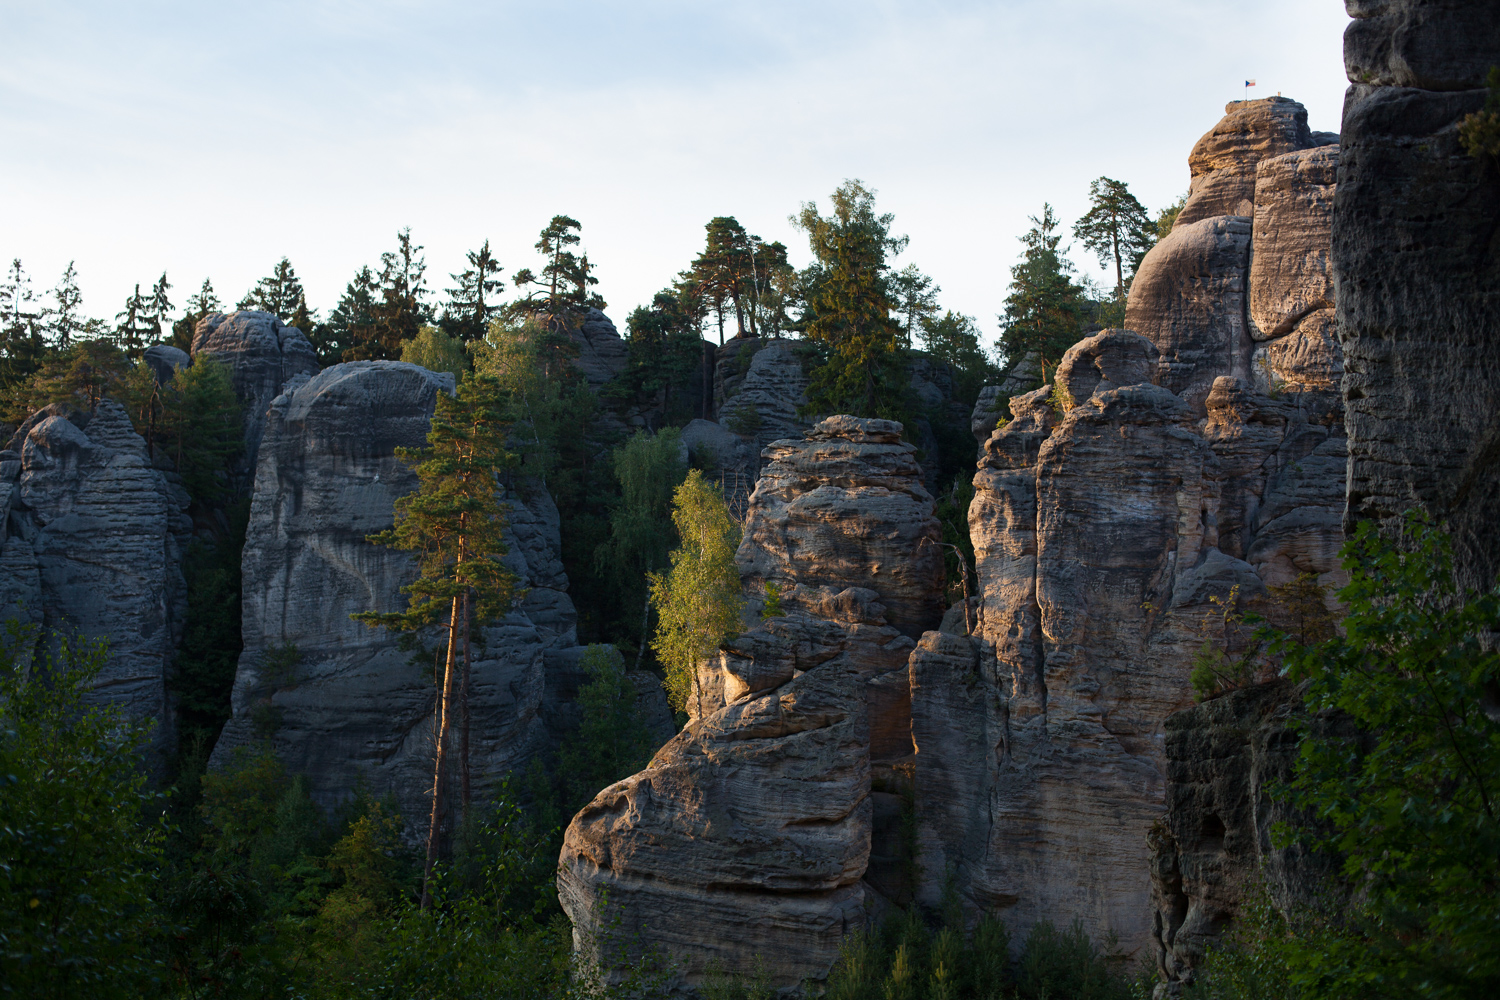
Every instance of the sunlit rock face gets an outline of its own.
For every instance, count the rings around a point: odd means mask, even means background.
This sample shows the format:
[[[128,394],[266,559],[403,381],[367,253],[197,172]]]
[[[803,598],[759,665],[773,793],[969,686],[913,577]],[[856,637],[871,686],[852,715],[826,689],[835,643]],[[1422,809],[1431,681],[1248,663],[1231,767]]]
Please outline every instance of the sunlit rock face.
[[[1459,124],[1486,104],[1488,68],[1500,63],[1500,6],[1491,3],[1392,2],[1353,4],[1343,52],[1351,86],[1346,95],[1331,269],[1338,288],[1337,325],[1344,352],[1344,392],[1349,430],[1348,517],[1395,528],[1404,512],[1416,508],[1445,523],[1453,537],[1457,575],[1465,587],[1489,588],[1500,573],[1500,451],[1500,241],[1500,188],[1493,163],[1470,155],[1461,144]]]
[[[1328,263],[1337,146],[1308,129],[1301,105],[1277,98],[1238,105],[1194,148],[1192,197],[1173,231],[1146,256],[1133,283],[1124,328],[1091,335],[1066,352],[1050,385],[1009,399],[1010,422],[999,423],[984,443],[969,518],[979,579],[977,637],[924,640],[911,665],[916,800],[926,877],[918,899],[936,908],[947,871],[973,908],[1000,912],[1017,935],[1042,918],[1063,925],[1077,916],[1098,940],[1112,933],[1129,953],[1151,948],[1151,854],[1145,837],[1166,806],[1165,720],[1194,702],[1189,676],[1202,643],[1223,633],[1223,601],[1268,610],[1279,599],[1271,589],[1310,571],[1325,585],[1338,585],[1345,438],[1337,382],[1342,360],[1326,325],[1335,298]]]
[[[655,946],[677,961],[682,986],[695,986],[712,960],[732,969],[748,969],[759,954],[778,987],[826,977],[843,939],[902,890],[898,847],[901,781],[910,788],[911,733],[909,663],[916,637],[937,626],[943,614],[939,528],[910,445],[900,443],[900,424],[841,416],[820,422],[802,439],[777,441],[767,448],[769,464],[751,500],[738,560],[753,620],[768,581],[782,586],[784,615],[767,619],[723,644],[717,657],[700,665],[698,694],[689,703],[690,722],[643,771],[604,790],[574,818],[566,833],[558,885],[580,949],[607,962]]]
[[[312,795],[326,806],[336,805],[361,785],[376,794],[392,793],[409,825],[427,814],[432,774],[435,693],[434,662],[415,662],[390,633],[350,620],[353,612],[404,610],[409,597],[400,590],[417,576],[416,565],[406,553],[368,543],[366,536],[391,526],[395,500],[417,488],[417,476],[395,449],[423,447],[438,392],[452,392],[453,377],[401,362],[369,361],[336,365],[307,380],[296,380],[268,405],[244,553],[244,646],[234,686],[233,713],[214,752],[213,766],[227,766],[237,748],[268,738],[290,772],[305,775]],[[523,765],[546,738],[538,714],[544,687],[543,652],[575,645],[574,615],[558,554],[556,512],[543,489],[509,494],[508,564],[528,590],[521,606],[485,632],[472,663],[470,763],[477,797],[511,769]]]

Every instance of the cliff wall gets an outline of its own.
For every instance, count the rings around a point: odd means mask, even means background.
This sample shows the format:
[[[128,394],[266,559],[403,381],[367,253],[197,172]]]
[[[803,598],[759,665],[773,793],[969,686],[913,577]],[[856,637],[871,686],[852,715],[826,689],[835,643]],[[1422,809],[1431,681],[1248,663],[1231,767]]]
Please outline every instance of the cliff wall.
[[[947,870],[974,908],[1000,912],[1017,935],[1042,917],[1063,925],[1077,915],[1098,940],[1113,932],[1128,953],[1151,947],[1151,859],[1145,836],[1166,806],[1165,720],[1193,702],[1189,676],[1200,646],[1221,639],[1223,602],[1263,606],[1272,587],[1311,572],[1326,586],[1339,584],[1344,438],[1337,382],[1341,360],[1328,328],[1334,296],[1327,262],[1337,147],[1307,128],[1305,111],[1294,100],[1274,99],[1234,104],[1191,154],[1192,194],[1173,231],[1145,257],[1131,288],[1124,330],[1103,331],[1073,346],[1057,368],[1055,384],[1009,400],[1012,417],[985,440],[969,516],[980,588],[977,632],[984,642],[972,666],[961,657],[944,661],[953,681],[924,681],[912,667],[917,809],[923,845],[923,902],[936,907]]]
[[[1422,510],[1451,529],[1460,579],[1467,587],[1489,587],[1500,571],[1500,353],[1500,166],[1491,158],[1475,158],[1462,147],[1458,130],[1463,117],[1484,107],[1486,73],[1500,62],[1500,7],[1492,3],[1391,0],[1385,3],[1351,2],[1343,56],[1351,85],[1346,93],[1331,267],[1338,289],[1337,320],[1348,367],[1344,384],[1350,450],[1347,516],[1350,522],[1369,519],[1393,529],[1407,509]]]

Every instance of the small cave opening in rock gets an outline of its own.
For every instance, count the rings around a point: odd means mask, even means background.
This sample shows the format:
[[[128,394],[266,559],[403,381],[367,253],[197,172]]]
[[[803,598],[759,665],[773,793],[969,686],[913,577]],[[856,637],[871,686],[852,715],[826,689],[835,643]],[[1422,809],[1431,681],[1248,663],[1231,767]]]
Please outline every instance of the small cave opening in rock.
[[[1197,846],[1199,851],[1210,852],[1222,852],[1224,848],[1224,841],[1226,829],[1221,819],[1215,813],[1208,813],[1202,820]]]

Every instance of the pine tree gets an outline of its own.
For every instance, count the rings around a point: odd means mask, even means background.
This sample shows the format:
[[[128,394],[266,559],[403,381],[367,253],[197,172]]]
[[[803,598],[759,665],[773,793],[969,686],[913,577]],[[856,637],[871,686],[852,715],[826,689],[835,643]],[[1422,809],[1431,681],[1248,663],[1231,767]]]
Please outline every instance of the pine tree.
[[[115,341],[133,359],[138,358],[144,350],[145,343],[151,332],[150,299],[141,294],[140,287],[137,283],[132,294],[127,298],[124,309],[116,315]]]
[[[670,416],[681,392],[701,379],[704,366],[704,351],[700,333],[700,322],[688,293],[684,294],[675,289],[666,289],[656,293],[650,306],[637,307],[627,319],[627,343],[629,350],[629,364],[612,390],[637,402],[658,401]]]
[[[807,298],[806,337],[827,345],[827,360],[813,371],[807,393],[809,410],[820,413],[849,413],[859,416],[902,416],[907,377],[898,352],[901,327],[890,315],[895,305],[890,297],[887,256],[902,252],[907,238],[890,236],[892,214],[875,215],[873,193],[856,180],[849,180],[832,193],[833,214],[820,215],[815,203],[807,202],[792,222],[808,234],[815,261],[802,275]]]
[[[581,244],[581,222],[564,215],[556,215],[541,232],[535,248],[547,260],[539,275],[528,268],[520,269],[511,279],[518,289],[531,289],[510,306],[513,313],[533,316],[548,315],[553,317],[555,322],[570,326],[572,313],[594,308],[603,309],[606,302],[595,293],[589,291],[590,287],[597,284],[586,256],[573,253],[569,248]]]
[[[504,448],[509,430],[507,399],[496,378],[472,373],[461,382],[455,397],[438,393],[426,449],[398,449],[398,456],[414,465],[420,482],[419,490],[397,500],[393,528],[369,537],[370,542],[417,553],[421,576],[403,590],[411,596],[407,612],[362,612],[351,617],[372,626],[411,633],[441,623],[446,633],[445,669],[436,707],[438,726],[422,897],[423,909],[432,907],[431,878],[438,851],[450,729],[453,722],[456,680],[467,692],[467,672],[458,670],[459,649],[468,647],[468,627],[503,616],[517,599],[517,579],[498,559],[508,551],[502,537],[507,522],[498,494],[497,471],[513,461]]]
[[[494,257],[487,239],[479,250],[467,252],[469,267],[460,273],[449,275],[458,286],[447,290],[449,301],[445,307],[441,325],[446,333],[467,343],[482,339],[488,330],[490,322],[498,316],[502,308],[498,294],[504,283],[497,278],[504,270]]]
[[[52,345],[56,350],[66,352],[84,329],[87,322],[81,314],[82,295],[78,285],[74,262],[70,261],[52,294],[55,305],[48,313],[49,321],[47,325],[52,335]]]
[[[295,325],[292,321],[299,308],[306,310],[306,299],[304,289],[288,258],[284,256],[274,267],[270,275],[261,279],[237,305],[238,309],[253,309],[272,313],[287,325]]]
[[[1073,226],[1073,233],[1087,248],[1096,254],[1102,266],[1107,267],[1112,260],[1117,278],[1115,297],[1118,302],[1123,302],[1129,281],[1146,253],[1157,242],[1156,226],[1144,207],[1129,191],[1126,184],[1102,176],[1090,184],[1090,211]]]
[[[1006,367],[1012,366],[1029,352],[1036,351],[1044,365],[1056,364],[1066,350],[1080,338],[1083,316],[1083,290],[1071,278],[1074,268],[1059,249],[1061,236],[1057,231],[1060,224],[1049,204],[1045,204],[1042,218],[1031,217],[1032,229],[1020,238],[1025,248],[1021,262],[1013,266],[1011,290],[1005,301],[1005,312],[999,317],[1002,329],[1000,348]]]
[[[890,276],[891,295],[899,313],[903,316],[902,346],[911,348],[914,337],[921,337],[923,321],[936,315],[938,311],[938,295],[942,290],[931,277],[924,274],[913,264]]]

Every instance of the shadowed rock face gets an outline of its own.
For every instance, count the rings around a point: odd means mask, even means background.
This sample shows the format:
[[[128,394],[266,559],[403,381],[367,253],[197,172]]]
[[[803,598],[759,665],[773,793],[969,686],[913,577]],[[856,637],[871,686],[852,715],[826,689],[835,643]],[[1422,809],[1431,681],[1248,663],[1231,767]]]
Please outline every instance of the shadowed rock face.
[[[0,486],[8,516],[0,525],[0,596],[0,612],[10,617],[23,607],[22,619],[60,633],[108,640],[110,656],[91,697],[98,702],[119,705],[133,718],[154,720],[151,767],[160,773],[175,745],[175,728],[166,683],[184,622],[186,598],[180,560],[192,530],[185,512],[190,499],[173,477],[152,467],[144,440],[136,434],[123,407],[105,398],[81,428],[61,414],[43,415],[28,426],[18,452],[0,453]]]
[[[1270,790],[1291,777],[1299,746],[1299,724],[1324,729],[1344,725],[1337,720],[1302,718],[1297,688],[1282,679],[1238,690],[1170,716],[1165,725],[1166,813],[1150,830],[1152,905],[1151,937],[1157,964],[1167,982],[1166,994],[1176,996],[1193,977],[1193,970],[1237,914],[1255,876],[1263,876],[1274,903],[1288,912],[1328,912],[1338,907],[1338,882],[1326,877],[1337,873],[1337,862],[1299,846],[1272,848],[1271,831],[1279,823],[1305,824],[1312,818],[1299,815],[1271,797]]]
[[[236,748],[268,735],[290,771],[307,775],[310,792],[326,807],[343,800],[362,780],[374,793],[392,792],[409,823],[425,814],[431,781],[434,689],[432,662],[412,664],[390,633],[349,620],[354,612],[403,610],[408,599],[399,589],[417,576],[409,555],[365,542],[365,536],[391,526],[394,500],[418,487],[416,476],[394,449],[424,445],[437,391],[452,391],[453,377],[395,361],[338,364],[276,398],[268,409],[244,554],[244,648],[234,686],[234,714],[215,749],[213,766],[224,766]],[[524,762],[545,737],[537,713],[543,695],[543,650],[574,645],[573,611],[557,554],[555,511],[544,494],[510,497],[507,563],[530,590],[523,604],[486,633],[472,666],[471,756],[476,796],[484,796],[493,781]]]
[[[200,320],[195,330],[191,352],[193,357],[208,356],[228,365],[237,397],[242,407],[245,427],[245,450],[240,460],[242,473],[253,477],[258,448],[264,431],[267,407],[282,391],[287,381],[295,376],[316,374],[319,369],[316,353],[300,329],[283,325],[276,315],[264,311],[243,310],[227,314],[213,313]]]
[[[766,580],[781,583],[787,615],[766,620],[724,644],[716,658],[700,665],[688,726],[661,750],[646,770],[602,791],[567,828],[558,883],[580,950],[609,961],[654,945],[679,961],[682,986],[695,986],[715,958],[731,969],[747,969],[760,954],[778,987],[826,977],[844,934],[865,924],[870,908],[903,888],[893,830],[899,827],[900,799],[892,784],[910,780],[911,733],[908,661],[916,636],[942,618],[942,568],[932,501],[898,423],[839,416],[822,421],[802,440],[778,440],[765,450],[770,463],[751,501],[738,561],[748,597],[758,605]]]
[[[1336,316],[1345,358],[1344,394],[1349,428],[1348,518],[1394,527],[1404,511],[1415,507],[1446,523],[1453,536],[1458,577],[1466,587],[1489,588],[1500,569],[1500,333],[1500,188],[1495,165],[1472,158],[1460,145],[1457,125],[1486,102],[1485,74],[1500,58],[1500,5],[1393,0],[1349,5],[1353,19],[1345,34],[1345,60],[1352,86],[1346,94],[1338,189],[1334,204],[1333,274],[1340,290]]]
[[[607,788],[573,819],[566,834],[559,870],[559,896],[575,927],[575,942],[585,953],[609,960],[618,946],[637,954],[646,943],[679,959],[686,983],[696,983],[715,957],[731,968],[748,968],[760,954],[780,986],[826,976],[845,933],[864,925],[866,892],[863,881],[871,850],[871,683],[893,672],[903,683],[912,641],[890,627],[832,622],[796,612],[752,629],[725,647],[700,716],[657,753],[647,770]]]

